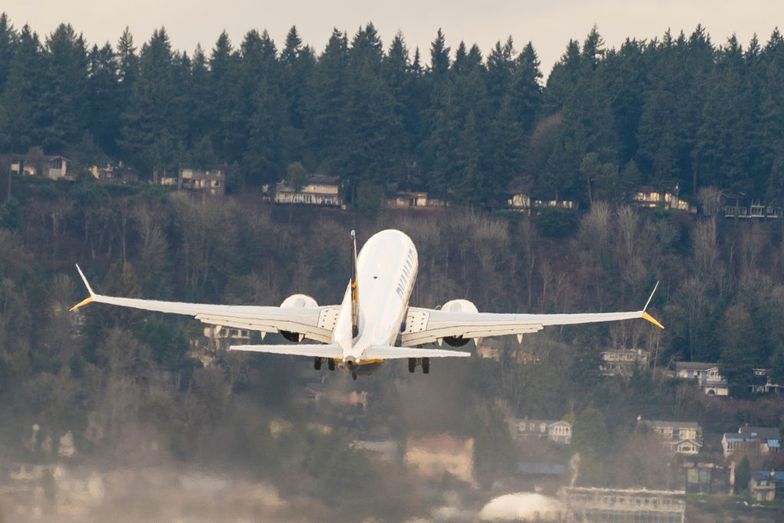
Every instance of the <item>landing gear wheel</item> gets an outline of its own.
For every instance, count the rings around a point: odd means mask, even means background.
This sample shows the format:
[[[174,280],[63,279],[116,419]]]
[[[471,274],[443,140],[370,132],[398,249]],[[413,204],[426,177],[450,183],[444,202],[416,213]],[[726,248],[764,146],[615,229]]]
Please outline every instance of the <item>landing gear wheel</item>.
[[[335,369],[335,361],[333,358],[329,358],[328,361],[328,368],[330,371],[334,371]]]
[[[357,380],[357,375],[356,371],[352,371],[351,375],[353,380]]]
[[[408,369],[410,373],[414,373],[416,368],[416,359],[414,358],[409,358],[408,361]]]
[[[422,369],[424,374],[429,374],[430,370],[430,359],[428,358],[423,358],[422,361]]]
[[[316,370],[320,370],[322,365],[322,358],[318,357],[314,358],[314,369]]]

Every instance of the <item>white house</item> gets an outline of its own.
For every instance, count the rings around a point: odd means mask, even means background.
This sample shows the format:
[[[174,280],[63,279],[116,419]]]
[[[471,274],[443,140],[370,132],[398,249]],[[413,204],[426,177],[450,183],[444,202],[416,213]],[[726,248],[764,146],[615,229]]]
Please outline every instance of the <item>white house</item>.
[[[721,375],[718,363],[690,362],[676,362],[675,366],[677,378],[695,380],[702,389],[705,394],[711,396],[729,396],[729,388],[726,379]]]
[[[650,354],[648,351],[640,349],[623,349],[619,350],[609,350],[601,353],[603,362],[600,369],[605,376],[623,376],[627,377],[631,376],[636,367],[646,368],[649,362]]]
[[[639,425],[652,431],[664,444],[668,446],[672,452],[685,455],[694,455],[698,454],[703,445],[703,438],[701,426],[695,422],[686,422],[655,420],[640,420]]]
[[[342,207],[343,203],[342,197],[340,195],[339,178],[337,177],[322,175],[314,175],[307,178],[301,187],[297,188],[290,184],[285,180],[276,184],[274,197],[273,201],[278,204],[303,204],[308,205]]]
[[[522,440],[528,438],[536,438],[547,439],[556,443],[567,445],[571,444],[572,432],[572,424],[563,420],[540,420],[525,418],[509,418],[507,422],[509,426],[510,434],[513,440]]]

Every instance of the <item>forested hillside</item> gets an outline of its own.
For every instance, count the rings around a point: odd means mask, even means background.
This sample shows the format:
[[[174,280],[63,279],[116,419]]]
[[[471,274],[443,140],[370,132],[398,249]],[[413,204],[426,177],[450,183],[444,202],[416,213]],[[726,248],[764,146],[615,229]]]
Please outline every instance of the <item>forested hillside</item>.
[[[702,26],[689,35],[668,33],[649,41],[629,39],[618,49],[608,49],[595,29],[581,43],[573,40],[545,80],[533,45],[506,40],[487,51],[467,43],[450,50],[439,31],[429,50],[409,50],[401,33],[385,44],[371,23],[350,35],[336,29],[323,51],[309,47],[294,27],[279,45],[264,32],[249,31],[241,42],[231,42],[224,32],[209,50],[175,51],[163,27],[143,42],[126,30],[115,44],[93,45],[68,24],[41,37],[30,27],[15,28],[5,14],[0,19],[0,152],[25,153],[30,146],[43,145],[47,153],[62,153],[85,166],[109,158],[135,166],[146,175],[187,164],[202,167],[229,165],[231,189],[281,180],[288,164],[300,160],[309,171],[336,175],[348,182],[353,195],[361,183],[374,195],[393,184],[471,203],[492,203],[511,185],[586,203],[596,200],[619,201],[643,183],[692,195],[707,184],[780,203],[784,195],[784,39],[777,30],[765,42],[754,39],[744,49],[735,38],[714,42]]]
[[[0,450],[7,462],[48,459],[22,445],[33,423],[41,424],[41,436],[73,431],[80,454],[117,467],[131,450],[138,463],[157,463],[163,454],[181,461],[273,482],[291,499],[304,495],[328,502],[348,489],[359,494],[328,513],[336,517],[386,513],[399,520],[434,501],[425,491],[417,491],[404,466],[378,468],[347,445],[355,438],[445,432],[476,438],[476,473],[484,486],[506,475],[516,459],[508,437],[504,415],[573,419],[576,449],[582,454],[580,484],[666,486],[659,453],[641,452],[634,430],[636,417],[697,420],[706,428],[706,442],[715,447],[718,432],[735,430],[739,422],[779,425],[783,413],[777,398],[743,399],[753,366],[773,366],[777,379],[784,377],[784,352],[781,313],[784,303],[784,247],[780,222],[754,223],[683,216],[595,204],[566,238],[542,236],[543,221],[517,214],[498,217],[459,210],[388,212],[372,217],[338,211],[264,205],[256,198],[203,199],[154,187],[104,185],[87,179],[75,183],[26,180],[17,185],[18,206],[6,206],[0,236],[0,400],[3,416]],[[434,364],[431,375],[407,374],[404,364],[386,363],[379,374],[353,382],[346,373],[316,372],[308,359],[222,353],[208,368],[188,355],[189,341],[202,333],[197,321],[91,305],[75,316],[67,309],[85,295],[72,264],[79,261],[99,293],[224,303],[276,304],[295,291],[311,294],[322,304],[335,303],[344,292],[350,267],[347,231],[357,227],[362,241],[381,227],[397,227],[409,233],[420,251],[420,271],[412,303],[432,307],[454,298],[471,298],[482,311],[603,311],[640,308],[656,280],[663,282],[650,311],[668,327],[662,332],[643,321],[547,330],[525,338],[523,348],[506,339],[500,362],[478,358]],[[656,370],[676,359],[719,361],[736,399],[709,399],[691,384],[679,385],[643,368],[631,381],[601,377],[599,352],[611,347],[650,349]],[[332,388],[367,390],[371,408],[362,416],[347,408],[315,408],[302,405],[305,385],[325,373]],[[281,419],[294,427],[280,440],[271,429]],[[311,427],[317,421],[336,430],[326,435]],[[517,355],[522,350],[533,355],[523,362]]]

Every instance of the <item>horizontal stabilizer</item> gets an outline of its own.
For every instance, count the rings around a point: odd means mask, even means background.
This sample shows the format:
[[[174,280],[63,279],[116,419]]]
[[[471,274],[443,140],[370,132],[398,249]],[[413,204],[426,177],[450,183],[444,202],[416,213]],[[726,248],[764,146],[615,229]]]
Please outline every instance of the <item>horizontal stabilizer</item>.
[[[405,347],[379,346],[372,346],[364,351],[362,355],[363,359],[378,359],[382,360],[393,359],[422,358],[464,357],[470,357],[472,353],[458,351],[439,349],[424,349]]]
[[[234,351],[243,351],[275,354],[297,356],[316,357],[340,359],[344,356],[342,351],[336,344],[301,344],[299,345],[244,345],[230,346],[229,350]]]

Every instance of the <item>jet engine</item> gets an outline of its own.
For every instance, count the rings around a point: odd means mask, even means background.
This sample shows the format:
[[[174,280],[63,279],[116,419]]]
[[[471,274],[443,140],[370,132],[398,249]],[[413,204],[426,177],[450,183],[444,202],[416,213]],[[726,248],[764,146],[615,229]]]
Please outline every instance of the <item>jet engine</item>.
[[[318,304],[315,299],[310,296],[302,294],[293,294],[285,299],[281,304],[281,308],[309,308],[318,307]],[[298,333],[287,331],[280,331],[280,334],[289,341],[293,342],[297,342],[301,341],[301,335]]]
[[[477,313],[478,310],[474,303],[468,300],[462,299],[456,299],[446,302],[441,308],[441,310],[450,312]],[[467,338],[451,336],[443,338],[444,342],[451,347],[461,347],[467,344],[471,340]]]

